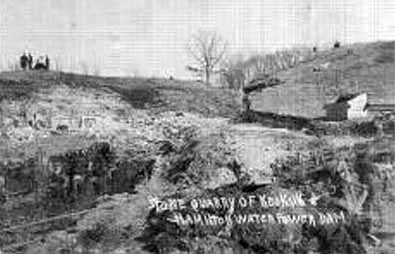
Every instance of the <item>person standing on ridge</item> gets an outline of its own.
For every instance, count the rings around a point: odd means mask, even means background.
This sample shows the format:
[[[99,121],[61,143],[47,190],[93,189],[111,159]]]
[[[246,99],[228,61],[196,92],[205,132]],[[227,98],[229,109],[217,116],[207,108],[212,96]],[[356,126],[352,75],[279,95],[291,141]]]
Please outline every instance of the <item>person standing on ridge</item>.
[[[34,67],[35,70],[44,70],[48,69],[46,67],[46,61],[44,57],[42,56],[41,56],[36,59],[36,63]]]
[[[26,54],[26,52],[24,52],[22,56],[20,58],[20,65],[23,70],[26,70],[28,59],[28,58]]]
[[[28,56],[28,64],[29,70],[32,70],[33,68],[33,58],[30,52],[29,51],[27,58]]]
[[[50,64],[50,60],[47,54],[45,57],[45,64],[46,70],[49,70]]]

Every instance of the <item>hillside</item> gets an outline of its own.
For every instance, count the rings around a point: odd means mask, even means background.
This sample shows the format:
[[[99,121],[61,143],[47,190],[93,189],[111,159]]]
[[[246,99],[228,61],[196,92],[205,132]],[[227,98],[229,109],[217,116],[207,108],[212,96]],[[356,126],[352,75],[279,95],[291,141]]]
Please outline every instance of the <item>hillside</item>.
[[[319,117],[324,115],[322,107],[341,93],[345,93],[368,92],[369,102],[376,103],[395,103],[395,63],[394,59],[395,51],[395,42],[381,42],[353,44],[336,49],[331,49],[317,52],[313,58],[300,63],[293,68],[278,73],[278,77],[282,80],[286,81],[286,85],[268,89],[254,95],[252,101],[253,108],[258,111],[309,117]],[[319,68],[321,71],[313,71],[314,68]]]
[[[28,97],[35,91],[42,89],[50,89],[59,85],[63,85],[73,88],[78,88],[85,89],[92,88],[101,90],[116,94],[135,108],[141,109],[170,110],[192,112],[201,114],[205,116],[216,116],[231,117],[237,115],[238,105],[238,99],[235,92],[214,88],[209,88],[200,83],[196,82],[150,78],[108,78],[58,72],[26,72],[19,71],[15,72],[6,72],[0,73],[0,98]]]
[[[395,152],[391,135],[376,138],[374,131],[367,137],[349,133],[316,135],[305,128],[311,126],[309,119],[268,114],[266,121],[259,124],[241,123],[234,118],[241,119],[238,93],[227,89],[209,88],[195,82],[160,79],[98,77],[47,71],[1,72],[0,80],[0,253],[56,254],[65,253],[137,253],[141,254],[158,253],[170,254],[181,253],[205,254],[218,253],[277,253],[286,254],[309,253],[325,254],[330,253],[376,253],[381,250],[393,250],[393,191],[395,175],[392,166]],[[331,93],[322,97],[309,84],[311,78],[310,67],[332,60],[333,64],[347,64],[341,50],[322,52],[314,59],[278,75],[288,83],[254,95],[253,107],[262,106],[261,111],[319,117],[318,105],[331,98]],[[385,185],[374,198],[376,210],[359,215],[363,209],[359,192],[349,192],[339,169],[341,163],[350,174],[347,179],[358,185],[359,169],[373,168],[379,172],[378,186]],[[193,220],[172,221],[168,211],[154,210],[153,202],[161,208],[169,200],[190,204],[183,212],[197,215],[191,209],[194,200],[202,207],[197,212],[211,216],[207,224],[194,224]],[[370,56],[372,68],[390,68],[394,64],[378,53],[384,47],[379,44],[355,46],[355,52],[363,52]],[[238,214],[272,214],[278,216],[275,223],[253,220],[237,223]],[[323,213],[347,214],[342,223],[322,222]],[[294,223],[293,214],[308,214],[317,224]],[[234,224],[213,224],[211,218],[223,218],[234,215]],[[280,195],[291,207],[273,205],[273,199],[261,200],[266,195],[269,199]],[[238,205],[218,208],[218,200],[238,200]],[[300,206],[294,207],[286,197],[301,193]],[[382,86],[366,83],[365,87],[379,92]],[[383,244],[379,246],[370,233],[377,234]],[[385,228],[370,222],[371,217],[381,222]],[[372,225],[368,232],[362,225]],[[363,64],[362,70],[369,69],[368,65]],[[371,55],[364,51],[371,47]],[[386,50],[394,44],[385,44]],[[322,82],[331,82],[327,77]]]
[[[2,133],[0,154],[1,158],[31,156],[35,154],[38,148],[37,143],[52,144],[46,149],[49,155],[64,152],[71,148],[85,147],[91,145],[91,141],[79,138],[79,135],[91,134],[99,139],[112,136],[119,140],[126,135],[133,136],[129,131],[133,121],[142,126],[145,121],[150,121],[160,113],[175,112],[182,114],[193,113],[199,118],[212,117],[235,117],[239,110],[237,95],[232,91],[224,90],[206,87],[198,83],[157,79],[150,79],[106,78],[54,72],[35,72],[16,72],[0,73],[1,129]],[[63,125],[74,135],[52,135],[60,132],[55,129]],[[34,122],[39,122],[41,127],[28,126]],[[140,133],[134,135],[149,135]],[[88,122],[88,127],[83,121]]]
[[[113,218],[117,214],[110,214],[101,216],[116,221],[121,233],[124,227],[131,227],[129,243],[134,250],[145,244],[133,240],[143,233],[145,217],[149,214],[148,196],[184,195],[188,197],[240,181],[250,184],[266,184],[272,178],[271,165],[275,160],[291,155],[296,151],[304,151],[307,144],[317,139],[301,133],[296,133],[245,124],[233,125],[231,119],[239,113],[238,96],[232,91],[205,87],[198,83],[153,79],[104,78],[52,72],[12,72],[0,74],[1,125],[0,144],[0,178],[5,180],[6,197],[0,195],[0,224],[2,228],[44,220],[48,217],[91,208],[95,206],[99,208],[115,205],[122,214]],[[14,253],[16,246],[31,238],[38,240],[45,238],[46,242],[29,246],[22,245],[22,250],[32,253],[34,248],[40,248],[36,253],[54,253],[51,247],[61,248],[63,243],[56,242],[64,235],[72,239],[73,235],[66,232],[61,224],[46,225],[47,230],[26,227],[28,239],[20,240],[19,232],[5,233],[0,230],[1,251]],[[93,240],[89,234],[98,224],[96,213],[92,212],[70,222],[81,237]],[[114,195],[114,202],[104,199],[104,204],[97,203],[104,195]],[[75,186],[69,182],[78,181],[73,178],[83,179],[82,185]],[[106,248],[115,249],[118,241],[112,241]],[[72,180],[68,180],[71,168],[74,172]],[[97,239],[97,245],[90,248],[99,248],[102,241]],[[265,149],[266,155],[256,160]],[[122,194],[128,197],[124,204]],[[238,169],[233,172],[233,163]],[[279,142],[273,146],[274,139]]]

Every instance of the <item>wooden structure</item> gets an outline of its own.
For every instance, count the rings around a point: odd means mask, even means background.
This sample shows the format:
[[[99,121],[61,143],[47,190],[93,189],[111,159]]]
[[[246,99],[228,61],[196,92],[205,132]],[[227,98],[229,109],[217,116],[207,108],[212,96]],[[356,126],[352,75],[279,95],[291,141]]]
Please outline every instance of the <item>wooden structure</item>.
[[[325,105],[324,108],[326,111],[326,119],[332,121],[339,121],[348,120],[359,119],[367,117],[367,112],[366,108],[368,101],[366,92],[361,94],[349,94],[343,95],[338,97],[335,102]]]

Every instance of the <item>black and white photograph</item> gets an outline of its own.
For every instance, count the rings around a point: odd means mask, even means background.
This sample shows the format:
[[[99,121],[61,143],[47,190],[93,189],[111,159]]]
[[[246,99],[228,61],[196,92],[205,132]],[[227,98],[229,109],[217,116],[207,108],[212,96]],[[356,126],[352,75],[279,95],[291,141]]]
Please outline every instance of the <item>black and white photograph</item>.
[[[395,254],[395,0],[0,0],[0,254]]]

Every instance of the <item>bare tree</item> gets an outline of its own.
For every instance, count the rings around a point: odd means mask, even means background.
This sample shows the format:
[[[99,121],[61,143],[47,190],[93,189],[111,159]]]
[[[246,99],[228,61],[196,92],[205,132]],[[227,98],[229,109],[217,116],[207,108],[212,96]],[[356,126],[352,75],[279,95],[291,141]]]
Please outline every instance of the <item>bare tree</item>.
[[[217,71],[216,69],[221,61],[223,60],[226,51],[227,43],[215,32],[201,31],[193,36],[191,42],[188,46],[188,52],[191,58],[195,62],[191,65],[187,65],[187,69],[192,72],[199,76],[204,77],[206,84],[210,84],[210,80],[211,74]]]

